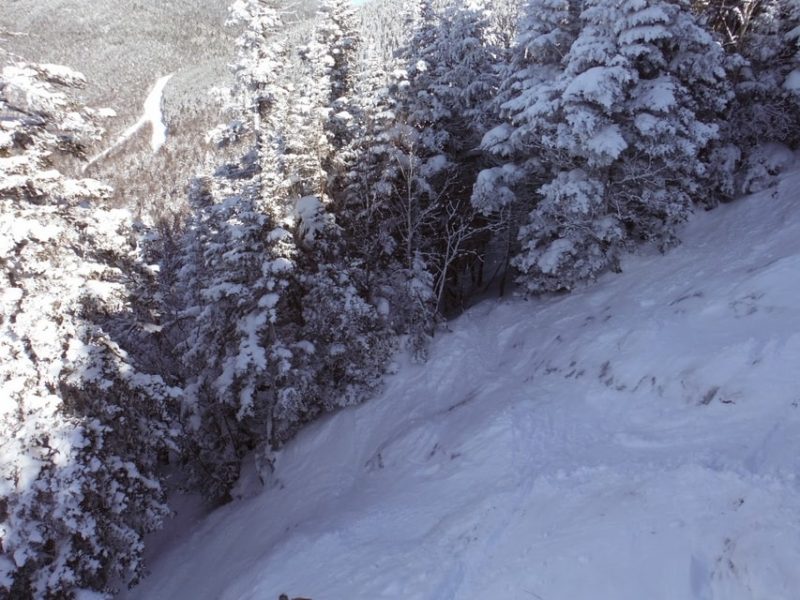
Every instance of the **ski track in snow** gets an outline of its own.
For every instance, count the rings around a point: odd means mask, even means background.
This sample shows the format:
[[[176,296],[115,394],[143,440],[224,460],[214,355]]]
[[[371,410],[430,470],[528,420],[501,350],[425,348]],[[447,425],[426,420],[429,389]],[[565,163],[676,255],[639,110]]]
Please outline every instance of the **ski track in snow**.
[[[84,167],[84,171],[93,164],[106,157],[117,148],[128,141],[140,130],[147,125],[151,124],[151,148],[154,153],[158,151],[166,141],[167,127],[163,120],[162,104],[163,98],[163,92],[168,82],[174,75],[174,73],[159,78],[156,82],[146,99],[143,106],[143,113],[139,120],[121,134],[111,146],[88,161]]]
[[[626,259],[623,270],[569,296],[540,300],[484,302],[450,325],[452,332],[437,337],[427,365],[402,364],[379,399],[326,418],[304,430],[278,457],[275,488],[231,504],[178,533],[182,539],[156,558],[151,575],[129,598],[273,600],[281,593],[321,600],[643,600],[792,600],[800,589],[800,499],[796,475],[800,466],[800,238],[799,171],[786,175],[779,187],[696,216],[683,232],[684,244],[664,256],[648,253]]]

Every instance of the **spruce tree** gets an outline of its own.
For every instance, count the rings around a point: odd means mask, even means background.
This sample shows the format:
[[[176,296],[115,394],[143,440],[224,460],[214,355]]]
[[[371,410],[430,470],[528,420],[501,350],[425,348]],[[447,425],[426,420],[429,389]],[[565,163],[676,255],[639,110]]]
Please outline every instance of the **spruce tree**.
[[[325,33],[290,55],[278,30],[277,13],[267,2],[242,2],[235,13],[244,19],[234,98],[238,98],[240,130],[251,134],[240,158],[195,183],[192,193],[193,215],[184,239],[183,264],[180,274],[189,333],[181,349],[189,385],[190,467],[195,481],[215,500],[226,500],[239,474],[242,458],[251,451],[267,457],[293,436],[302,425],[324,412],[358,401],[377,386],[392,344],[380,338],[378,311],[352,282],[355,269],[342,247],[341,228],[336,222],[328,194],[336,148],[330,127],[333,97],[350,87],[345,61],[337,67],[333,55],[349,46],[330,31],[342,31],[328,22],[322,27]],[[338,19],[345,5],[332,2],[333,15],[323,12],[327,19]]]
[[[0,81],[0,225],[0,349],[0,425],[0,596],[19,598],[71,598],[84,589],[108,595],[121,585],[133,582],[143,573],[143,536],[158,527],[168,512],[159,461],[168,450],[177,450],[174,416],[182,392],[165,384],[162,378],[144,371],[119,334],[124,328],[156,331],[160,325],[133,306],[130,274],[141,266],[128,212],[101,208],[111,191],[95,180],[71,178],[58,169],[65,154],[80,157],[101,132],[95,121],[103,113],[80,107],[66,90],[85,85],[82,74],[54,65],[15,64],[3,68]],[[146,318],[144,324],[124,315]]]
[[[621,251],[640,241],[652,241],[665,248],[676,241],[676,226],[684,220],[709,186],[708,148],[719,132],[716,123],[731,98],[724,68],[725,58],[720,48],[682,2],[592,0],[580,15],[579,28],[575,27],[567,4],[553,19],[566,25],[562,28],[536,27],[530,41],[543,44],[543,64],[515,74],[511,97],[502,106],[511,112],[511,124],[489,133],[496,152],[525,156],[525,147],[531,148],[522,173],[535,171],[541,184],[529,202],[533,209],[519,234],[522,247],[514,262],[528,291],[535,292],[570,289],[578,282],[617,266]],[[564,31],[579,31],[563,59],[555,60],[571,35],[561,36]],[[506,170],[513,178],[522,179],[515,169]],[[488,180],[502,182],[505,172]]]
[[[726,167],[716,169],[720,188],[729,199],[739,194],[753,191],[770,182],[777,173],[781,161],[775,161],[775,156],[787,156],[800,140],[800,73],[798,57],[798,42],[800,38],[800,5],[794,0],[765,0],[761,2],[710,2],[700,7],[701,13],[715,29],[729,53],[728,66],[735,93],[722,125],[722,143],[715,160]]]

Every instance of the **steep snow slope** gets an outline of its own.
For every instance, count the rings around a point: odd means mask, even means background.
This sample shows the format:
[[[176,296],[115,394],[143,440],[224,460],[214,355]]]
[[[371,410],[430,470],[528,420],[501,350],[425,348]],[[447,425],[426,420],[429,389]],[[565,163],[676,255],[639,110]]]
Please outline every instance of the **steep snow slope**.
[[[796,599],[800,593],[800,321],[800,172],[793,172],[776,188],[696,217],[684,232],[684,244],[667,255],[631,257],[623,271],[571,296],[539,301],[487,302],[468,312],[435,341],[428,365],[401,365],[380,399],[336,415],[306,430],[279,456],[276,487],[215,512],[158,559],[152,575],[130,596],[145,599],[275,599],[280,592],[322,600],[392,599],[615,600],[769,600]]]

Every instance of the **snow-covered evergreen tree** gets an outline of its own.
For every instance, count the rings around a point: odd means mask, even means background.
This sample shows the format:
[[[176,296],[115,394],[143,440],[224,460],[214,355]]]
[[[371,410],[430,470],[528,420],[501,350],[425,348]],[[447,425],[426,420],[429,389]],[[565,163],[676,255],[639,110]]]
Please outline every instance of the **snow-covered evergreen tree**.
[[[243,26],[234,67],[236,83],[231,95],[232,124],[217,130],[214,140],[223,143],[246,139],[242,158],[218,167],[212,176],[196,178],[189,192],[192,212],[181,242],[181,259],[176,276],[182,304],[174,325],[186,333],[176,351],[181,355],[188,393],[184,413],[189,438],[186,455],[191,478],[211,499],[225,499],[238,474],[242,456],[261,442],[272,442],[272,413],[279,398],[278,380],[290,370],[291,354],[281,336],[277,306],[283,302],[296,249],[292,235],[282,224],[291,210],[286,206],[285,141],[281,135],[288,108],[287,55],[277,3],[266,0],[239,0],[230,7],[231,22]]]
[[[293,269],[293,244],[290,233],[279,226],[277,219],[258,201],[257,184],[238,192],[218,187],[213,201],[199,207],[186,238],[187,251],[197,262],[187,262],[182,288],[193,291],[194,302],[184,309],[193,322],[183,350],[185,368],[189,379],[189,417],[196,478],[211,497],[222,498],[237,477],[241,456],[260,441],[271,439],[272,411],[279,400],[279,381],[290,369],[291,352],[281,338],[278,307],[286,290],[288,273]]]
[[[494,212],[508,205],[516,198],[515,191],[521,193],[523,202],[527,202],[536,185],[529,185],[521,189],[519,184],[542,175],[540,156],[545,150],[537,130],[555,109],[554,102],[557,96],[555,81],[563,72],[564,59],[580,30],[580,3],[568,0],[529,0],[524,9],[517,43],[512,47],[508,64],[502,67],[502,80],[493,109],[502,122],[486,133],[481,142],[482,148],[496,157],[500,165],[480,172],[473,196],[473,203],[483,212]]]
[[[338,152],[352,140],[357,125],[356,121],[358,117],[352,97],[356,83],[358,54],[360,50],[361,40],[354,9],[348,0],[325,0],[321,5],[317,20],[317,43],[324,49],[326,58],[325,89],[325,105],[327,116],[325,131],[334,152]],[[327,166],[328,170],[339,167],[341,162],[334,160]]]
[[[685,3],[648,0],[594,0],[586,4],[576,28],[573,9],[567,3],[545,3],[522,37],[539,50],[540,61],[526,66],[512,76],[511,96],[504,104],[511,122],[490,132],[483,143],[496,153],[527,159],[483,176],[489,190],[494,186],[507,191],[494,197],[506,202],[514,200],[513,184],[534,172],[543,184],[527,202],[533,209],[520,232],[521,250],[514,262],[527,289],[533,292],[570,289],[579,281],[616,266],[620,251],[638,241],[653,241],[665,246],[674,242],[676,225],[688,216],[694,200],[700,201],[708,186],[707,148],[718,135],[716,121],[732,95],[725,78],[723,50],[697,22]],[[492,209],[490,194],[476,197],[485,209]]]
[[[475,291],[483,282],[485,255],[505,215],[495,214],[489,217],[477,210],[471,199],[477,175],[485,163],[479,148],[483,136],[495,122],[492,106],[500,83],[499,72],[507,57],[496,11],[503,6],[479,0],[465,3],[450,3],[445,7],[432,54],[425,62],[434,65],[435,75],[430,92],[447,111],[432,127],[446,133],[442,153],[448,160],[447,178],[451,181],[447,187],[442,231],[438,234],[442,242],[438,249],[437,295],[440,309],[448,310],[448,302],[443,300],[445,292],[454,297],[450,302],[462,303],[465,296]]]
[[[274,20],[278,14],[264,2],[241,2],[233,7],[246,17],[234,96],[240,98],[245,122],[253,106],[260,107],[252,121],[253,142],[239,160],[219,168],[212,176],[197,180],[192,191],[193,214],[183,242],[183,261],[179,277],[188,334],[181,350],[190,385],[186,416],[191,432],[189,459],[194,479],[212,498],[225,499],[238,474],[242,458],[250,451],[268,452],[286,442],[303,424],[323,412],[358,401],[378,384],[392,343],[381,332],[377,310],[350,281],[353,268],[342,250],[341,231],[329,209],[327,192],[335,140],[329,127],[333,104],[350,85],[347,67],[348,36],[343,35],[349,9],[343,3],[331,2],[320,35],[293,55],[268,50],[284,47]],[[262,27],[268,13],[272,28]]]
[[[538,188],[547,181],[544,165],[548,151],[538,130],[551,116],[557,96],[555,82],[563,70],[563,60],[580,30],[580,3],[569,0],[528,0],[523,7],[516,43],[510,48],[508,62],[500,66],[501,79],[497,95],[490,107],[497,125],[484,134],[480,146],[491,159],[490,166],[477,174],[473,187],[471,201],[477,210],[485,214],[499,216],[502,224],[494,242],[498,247],[497,269],[502,276],[501,285],[503,289],[511,258],[519,251],[517,237],[520,227],[536,200]]]
[[[78,106],[63,89],[85,84],[82,74],[54,65],[16,64],[4,67],[0,79],[0,256],[0,399],[0,596],[18,598],[71,598],[83,589],[106,594],[142,575],[143,535],[157,528],[168,512],[158,458],[176,445],[172,413],[181,391],[166,385],[160,376],[144,373],[119,336],[121,314],[134,315],[128,272],[139,260],[127,211],[102,209],[98,204],[108,198],[109,190],[94,180],[70,178],[55,168],[61,153],[79,155],[101,131],[95,122],[100,113]],[[158,328],[158,324],[129,320],[129,328]]]
[[[373,91],[363,90],[375,103],[367,110],[364,130],[352,146],[354,160],[341,185],[343,190],[336,198],[337,221],[346,233],[346,253],[357,267],[359,288],[381,306],[392,328],[399,333],[410,333],[415,347],[421,352],[424,338],[431,333],[435,315],[433,280],[421,252],[427,230],[433,225],[434,216],[429,201],[431,190],[425,190],[422,175],[423,161],[418,152],[418,136],[416,130],[405,123],[398,96],[409,85],[405,69],[398,68],[388,75],[390,82],[381,88],[379,78]]]
[[[363,247],[355,252],[371,265],[367,273],[391,273],[380,286],[382,298],[392,297],[392,314],[398,317],[398,322],[415,323],[412,328],[419,332],[431,329],[437,310],[453,308],[472,283],[464,283],[461,278],[469,275],[469,263],[480,263],[479,237],[487,225],[479,220],[469,201],[475,157],[470,151],[476,147],[486,125],[485,106],[494,91],[497,48],[490,10],[483,4],[448,4],[440,14],[429,2],[419,2],[411,36],[398,61],[389,73],[388,82],[378,80],[371,96],[380,100],[366,109],[366,126],[357,148],[345,197],[355,225],[346,227],[365,231],[355,242]],[[400,318],[399,306],[414,308]]]
[[[721,126],[724,144],[716,151],[716,162],[730,165],[724,170],[717,169],[720,186],[730,199],[743,192],[753,191],[757,181],[766,182],[775,174],[766,157],[776,152],[776,144],[793,147],[800,141],[800,74],[798,56],[798,41],[800,37],[800,5],[794,0],[765,0],[761,2],[709,2],[698,7],[702,15],[715,30],[730,54],[728,59],[730,75],[736,95]]]
[[[233,94],[234,115],[240,118],[230,126],[235,131],[248,131],[254,136],[256,147],[260,149],[266,143],[261,137],[262,130],[269,129],[269,120],[278,118],[280,111],[275,109],[285,100],[286,94],[284,78],[286,74],[284,68],[287,50],[280,35],[283,27],[277,0],[236,0],[230,7],[229,24],[244,27],[237,40],[237,59],[233,66],[237,84]],[[264,119],[268,121],[265,128]]]
[[[286,325],[286,332],[292,338],[293,368],[282,383],[282,400],[275,415],[277,429],[282,436],[289,437],[302,425],[323,413],[363,401],[379,387],[387,363],[395,346],[395,337],[379,313],[378,309],[355,283],[363,278],[360,265],[352,262],[346,252],[341,230],[316,197],[306,197],[299,202],[296,235],[301,236],[295,271],[293,306],[299,310]]]

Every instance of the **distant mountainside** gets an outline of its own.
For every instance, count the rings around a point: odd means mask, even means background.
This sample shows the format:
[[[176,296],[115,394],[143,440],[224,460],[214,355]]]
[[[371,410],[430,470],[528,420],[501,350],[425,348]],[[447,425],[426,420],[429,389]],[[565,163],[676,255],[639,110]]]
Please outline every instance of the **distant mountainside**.
[[[227,13],[228,0],[96,0],[9,0],[0,12],[0,30],[22,34],[5,37],[4,47],[30,60],[66,64],[86,74],[90,82],[87,98],[92,103],[110,105],[122,115],[136,113],[154,80],[164,73],[205,67],[211,74],[224,73],[226,62],[232,51],[235,32],[224,26]]]
[[[175,74],[164,91],[164,113],[168,131],[167,143],[158,155],[151,154],[148,131],[126,144],[124,152],[113,153],[105,160],[92,167],[88,175],[111,182],[116,191],[116,203],[143,213],[159,213],[161,207],[181,206],[185,182],[208,151],[203,141],[205,133],[219,121],[219,107],[209,98],[208,89],[228,83],[228,65],[234,56],[237,31],[225,25],[231,0],[12,0],[4,0],[0,16],[0,47],[26,60],[67,65],[85,74],[90,82],[83,94],[88,105],[113,108],[118,116],[106,122],[107,136],[96,152],[105,149],[141,116],[143,102],[158,78],[171,73]],[[316,11],[317,0],[286,2],[285,19],[290,24],[305,21]]]

